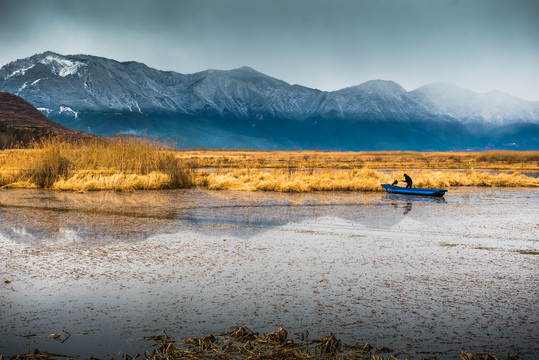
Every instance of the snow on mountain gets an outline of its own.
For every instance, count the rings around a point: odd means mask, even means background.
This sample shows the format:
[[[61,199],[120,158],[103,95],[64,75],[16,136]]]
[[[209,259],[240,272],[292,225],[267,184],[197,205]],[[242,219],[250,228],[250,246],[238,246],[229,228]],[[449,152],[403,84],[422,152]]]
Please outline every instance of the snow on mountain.
[[[79,68],[87,65],[79,61],[71,61],[63,57],[58,56],[54,55],[49,55],[40,61],[40,63],[46,65],[50,65],[54,73],[62,77],[65,77],[69,75],[73,75],[77,73]]]
[[[392,81],[376,80],[372,80],[359,85],[339,90],[331,93],[328,101],[333,102],[323,111],[331,113],[334,109],[338,109],[339,113],[335,115],[344,118],[357,118],[373,120],[394,120],[407,121],[413,119],[427,119],[430,115],[416,99],[410,96],[402,86]]]
[[[410,95],[427,106],[433,113],[440,114],[446,114],[460,120],[465,123],[481,123],[491,125],[500,125],[517,122],[539,122],[539,103],[535,102],[530,102],[508,95],[495,91],[484,94],[477,93],[467,89],[463,89],[455,85],[444,83],[433,83],[435,84],[426,85],[411,92]]]
[[[33,102],[38,107],[45,107],[60,112],[60,106],[68,106],[76,111],[121,111],[145,113],[164,112],[178,112],[188,114],[196,114],[201,112],[235,116],[303,116],[313,111],[313,103],[321,91],[291,85],[258,72],[251,68],[245,67],[229,71],[210,70],[188,75],[152,69],[141,63],[131,62],[122,63],[107,59],[84,55],[64,56],[52,53],[45,53],[13,62],[0,69],[0,88],[10,92],[17,93]],[[28,88],[28,82],[35,86]]]
[[[64,106],[60,106],[59,111],[60,114],[64,113],[68,113],[72,114],[76,119],[78,117],[78,113],[69,107]]]
[[[188,76],[190,83],[186,92],[194,102],[185,105],[188,110],[193,113],[205,110],[209,107],[221,115],[229,114],[238,117],[277,116],[299,118],[304,118],[314,112],[321,95],[320,91],[299,86],[293,86],[283,81],[268,76],[248,67],[244,67],[228,71],[210,70]]]
[[[32,65],[30,66],[25,68],[21,68],[16,70],[5,78],[6,79],[10,77],[21,75],[23,75],[25,74],[27,70],[31,69],[34,65]]]
[[[161,108],[165,106],[167,99],[153,85],[155,74],[163,72],[147,68],[144,64],[128,63],[121,64],[112,60],[83,55],[65,56],[49,52],[12,62],[0,69],[0,87],[10,92],[17,93],[32,102],[35,106],[51,109],[53,114],[60,113],[60,106],[68,107],[77,112],[82,111],[100,111],[104,110],[127,111],[138,111],[140,101],[150,108],[154,106]],[[22,87],[25,82],[34,85]],[[178,77],[182,75],[173,73]]]

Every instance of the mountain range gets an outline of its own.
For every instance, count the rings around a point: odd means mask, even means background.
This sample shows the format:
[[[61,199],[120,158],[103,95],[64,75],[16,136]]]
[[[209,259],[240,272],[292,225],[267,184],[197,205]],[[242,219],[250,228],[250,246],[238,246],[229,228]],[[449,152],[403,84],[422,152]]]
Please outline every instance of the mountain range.
[[[353,150],[404,150],[539,149],[539,102],[530,102],[498,92],[478,93],[445,83],[430,84],[409,92],[395,82],[378,80],[331,92],[290,84],[247,67],[230,70],[208,70],[192,74],[156,70],[138,62],[124,62],[88,55],[60,55],[50,51],[12,62],[0,68],[0,90],[21,96],[50,118],[71,129],[89,132],[98,135],[113,135],[119,133],[146,133],[164,138],[176,139],[180,147]]]

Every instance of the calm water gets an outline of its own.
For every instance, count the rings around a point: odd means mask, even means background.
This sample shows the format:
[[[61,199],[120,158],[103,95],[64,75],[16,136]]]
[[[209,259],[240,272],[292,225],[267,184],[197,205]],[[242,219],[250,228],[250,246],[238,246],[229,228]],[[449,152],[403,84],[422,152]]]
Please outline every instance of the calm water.
[[[114,357],[121,350],[133,355],[151,344],[142,338],[165,330],[176,338],[225,332],[240,324],[262,333],[284,327],[292,334],[308,330],[312,339],[333,332],[346,343],[371,343],[401,351],[401,357],[457,358],[460,351],[492,351],[499,356],[519,355],[521,359],[537,358],[539,350],[539,189],[450,189],[444,200],[390,196],[380,193],[314,193],[302,194],[214,192],[196,190],[123,193],[96,192],[83,194],[20,190],[0,191],[0,354],[11,355],[33,349],[71,355]],[[65,343],[45,337],[64,329],[73,334]],[[415,351],[433,352],[419,355]]]

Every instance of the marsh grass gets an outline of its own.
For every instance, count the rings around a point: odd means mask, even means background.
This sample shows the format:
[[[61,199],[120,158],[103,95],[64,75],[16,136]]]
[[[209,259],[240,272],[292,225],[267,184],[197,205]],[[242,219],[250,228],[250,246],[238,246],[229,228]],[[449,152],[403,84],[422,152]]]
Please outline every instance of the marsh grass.
[[[413,178],[415,187],[432,188],[446,188],[454,186],[517,187],[539,187],[539,179],[523,175],[509,168],[539,169],[539,151],[520,152],[496,151],[481,153],[358,152],[309,152],[227,151],[173,151],[164,148],[162,144],[147,137],[132,137],[96,138],[70,141],[55,137],[33,142],[28,149],[13,149],[0,152],[0,187],[19,188],[42,188],[77,191],[106,190],[128,191],[137,190],[182,188],[194,186],[215,190],[269,191],[286,192],[329,191],[383,191],[380,184],[402,179],[404,170]],[[506,170],[502,173],[477,170],[481,167]]]
[[[58,179],[67,177],[69,173],[71,163],[57,147],[47,146],[35,154],[36,156],[32,157],[28,167],[23,173],[28,182],[32,183],[42,188],[50,188]]]
[[[490,151],[479,154],[476,159],[478,162],[495,163],[505,163],[509,164],[528,163],[539,163],[539,151],[524,151],[520,152],[514,151]]]
[[[32,143],[29,149],[16,149],[4,151],[0,159],[0,186],[13,187],[36,187],[63,190],[85,191],[90,190],[121,190],[181,188],[192,186],[193,181],[192,171],[184,166],[181,159],[177,158],[174,153],[163,148],[159,142],[148,138],[129,137],[97,138],[70,141],[57,137],[49,137]]]
[[[358,170],[333,170],[323,169],[316,171],[292,171],[280,169],[228,169],[215,172],[198,172],[195,181],[197,185],[212,190],[274,191],[283,192],[332,191],[384,191],[379,184],[386,183],[392,183],[395,179],[403,179],[402,172],[385,172],[362,168]],[[539,179],[525,176],[517,172],[494,174],[486,172],[470,171],[440,171],[422,170],[407,173],[413,178],[415,187],[430,188],[446,188],[454,186],[514,187],[539,187]]]
[[[469,169],[530,170],[539,170],[539,151],[497,151],[475,152],[423,152],[401,151],[379,151],[341,152],[307,151],[237,151],[193,150],[179,152],[176,156],[201,168],[287,168],[306,169],[310,168],[319,169],[327,168],[336,169],[356,169],[360,168],[405,170],[416,169],[454,169],[465,170]]]

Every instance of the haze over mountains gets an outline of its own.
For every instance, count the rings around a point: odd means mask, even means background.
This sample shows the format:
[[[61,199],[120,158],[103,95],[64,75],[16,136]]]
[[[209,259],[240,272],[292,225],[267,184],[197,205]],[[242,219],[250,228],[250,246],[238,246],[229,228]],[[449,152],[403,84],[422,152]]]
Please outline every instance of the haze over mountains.
[[[480,94],[448,84],[433,84],[408,92],[400,85],[391,81],[373,80],[360,85],[330,92],[289,84],[247,67],[226,71],[208,70],[192,74],[156,70],[135,62],[123,62],[87,55],[63,55],[47,52],[6,64],[0,70],[0,90],[21,96],[50,118],[69,128],[104,135],[145,131],[149,134],[178,139],[182,147],[215,147],[289,149],[380,150],[452,150],[497,148],[518,149],[539,149],[539,102],[530,102],[498,92]]]

